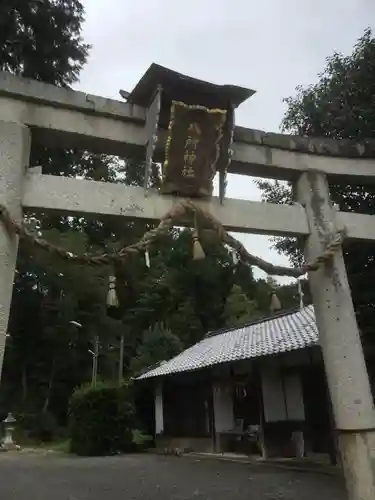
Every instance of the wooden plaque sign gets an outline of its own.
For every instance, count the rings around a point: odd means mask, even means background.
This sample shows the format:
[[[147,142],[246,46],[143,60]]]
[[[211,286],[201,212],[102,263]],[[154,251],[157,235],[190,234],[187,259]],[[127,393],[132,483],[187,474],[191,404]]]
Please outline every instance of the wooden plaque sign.
[[[188,105],[181,102],[173,101],[171,108],[167,142],[165,148],[165,161],[163,167],[163,183],[161,188],[163,193],[173,193],[182,196],[197,196],[206,197],[212,195],[213,187],[213,181],[216,171],[216,165],[220,155],[220,143],[223,137],[223,129],[227,116],[227,111],[222,109],[211,109],[197,105]]]

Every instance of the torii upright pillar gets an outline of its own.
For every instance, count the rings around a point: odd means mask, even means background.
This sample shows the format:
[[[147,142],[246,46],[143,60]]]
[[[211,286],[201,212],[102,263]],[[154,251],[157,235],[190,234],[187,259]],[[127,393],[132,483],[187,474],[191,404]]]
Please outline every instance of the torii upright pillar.
[[[375,500],[375,410],[358,328],[341,248],[333,257],[331,261],[319,269],[309,274],[309,281],[312,294],[329,389],[332,402],[339,445],[350,500]],[[298,201],[305,207],[310,227],[310,236],[306,239],[305,256],[307,261],[312,261],[322,254],[337,230],[335,210],[331,204],[327,180],[325,175],[317,172],[308,172],[301,175],[296,187]]]
[[[29,160],[31,140],[29,127],[19,124],[0,121],[0,202],[6,206],[14,220],[22,220],[22,186]],[[18,237],[9,234],[4,225],[0,223],[0,381],[1,376],[11,301],[18,247]]]

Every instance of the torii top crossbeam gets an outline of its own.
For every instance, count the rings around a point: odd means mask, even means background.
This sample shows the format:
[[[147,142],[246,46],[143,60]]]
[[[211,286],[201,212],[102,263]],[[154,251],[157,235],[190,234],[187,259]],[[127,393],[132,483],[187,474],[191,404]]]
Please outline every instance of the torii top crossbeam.
[[[32,126],[33,141],[64,147],[70,147],[79,143],[81,148],[111,154],[125,155],[133,148],[144,147],[147,141],[145,129],[146,108],[136,105],[54,86],[27,79],[17,77],[5,72],[0,72],[0,93],[1,119]],[[359,183],[373,182],[375,175],[375,140],[370,140],[359,143],[354,140],[338,140],[323,138],[308,138],[270,133],[236,126],[234,138],[234,157],[228,172],[233,173],[286,180],[294,178],[307,169],[318,170],[335,179],[344,178],[346,182]],[[160,129],[157,149],[162,155],[166,131]]]

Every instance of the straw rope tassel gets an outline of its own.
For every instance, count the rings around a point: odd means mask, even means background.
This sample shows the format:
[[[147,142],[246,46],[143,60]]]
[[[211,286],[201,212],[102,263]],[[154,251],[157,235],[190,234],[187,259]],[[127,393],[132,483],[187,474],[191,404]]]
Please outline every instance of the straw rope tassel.
[[[197,215],[195,211],[194,214],[194,225],[195,229],[194,229],[192,237],[193,245],[193,260],[201,260],[205,258],[205,254],[200,242],[199,239],[197,220]]]
[[[272,293],[271,297],[271,301],[270,308],[271,313],[273,313],[281,309],[282,307],[279,299],[277,295],[275,289]]]
[[[149,254],[148,247],[146,247],[145,252],[145,261],[147,268],[150,268],[151,266],[150,262],[150,258]]]
[[[232,261],[234,266],[238,266],[237,265],[239,262],[239,258],[236,250],[231,250]]]
[[[116,277],[112,275],[113,276],[109,276],[109,288],[107,296],[107,307],[110,308],[119,308],[119,303],[116,290]]]

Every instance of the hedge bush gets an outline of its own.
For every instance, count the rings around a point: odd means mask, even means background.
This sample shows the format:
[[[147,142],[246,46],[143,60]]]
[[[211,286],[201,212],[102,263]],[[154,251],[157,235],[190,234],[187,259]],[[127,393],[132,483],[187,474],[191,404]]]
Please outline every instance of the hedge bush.
[[[76,390],[71,397],[69,408],[69,419],[70,451],[84,456],[106,455],[121,452],[134,451],[133,435],[132,431],[135,427],[135,414],[131,384],[123,384],[121,387],[102,383],[95,387],[84,386]]]
[[[37,441],[38,442],[51,442],[59,436],[60,430],[55,417],[52,413],[48,412],[35,413],[29,412],[19,412],[15,411],[14,415],[16,419],[16,439]]]

